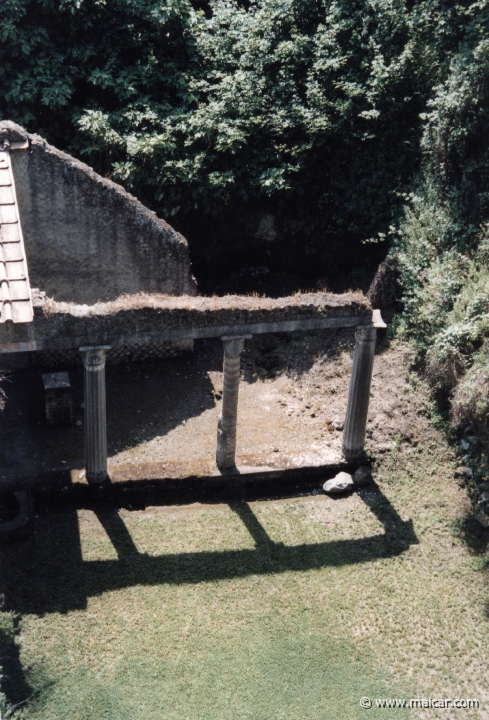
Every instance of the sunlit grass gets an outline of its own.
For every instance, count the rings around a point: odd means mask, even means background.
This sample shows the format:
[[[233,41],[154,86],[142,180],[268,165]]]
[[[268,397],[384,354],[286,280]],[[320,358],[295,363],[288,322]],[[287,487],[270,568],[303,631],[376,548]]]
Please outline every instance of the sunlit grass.
[[[460,534],[467,501],[452,479],[452,456],[434,429],[418,453],[400,441],[379,461],[376,476],[380,487],[337,500],[320,496],[249,503],[148,508],[144,511],[46,512],[37,519],[35,536],[24,544],[2,549],[2,590],[6,595],[5,627],[19,619],[13,647],[19,650],[18,672],[5,684],[12,701],[34,691],[24,716],[37,720],[122,720],[136,718],[151,720],[319,719],[367,717],[358,704],[360,697],[471,697],[487,702],[488,672],[483,659],[488,639],[485,553],[472,555]],[[387,717],[388,711],[371,709],[368,717]],[[464,711],[464,717],[485,717],[484,713]],[[429,710],[429,717],[443,717],[443,711]]]

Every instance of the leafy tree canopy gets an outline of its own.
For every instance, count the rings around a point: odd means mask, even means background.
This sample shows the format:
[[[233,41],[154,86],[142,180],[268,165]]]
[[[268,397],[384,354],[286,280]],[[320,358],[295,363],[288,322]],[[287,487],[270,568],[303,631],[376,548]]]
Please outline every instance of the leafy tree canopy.
[[[3,0],[0,7],[0,112],[90,162],[98,170],[122,182],[170,217],[181,208],[196,207],[216,211],[235,198],[301,196],[327,213],[329,232],[368,233],[387,221],[396,191],[400,191],[418,162],[419,117],[435,81],[443,77],[447,49],[459,47],[467,32],[467,15],[472,5],[433,0],[408,6],[404,0],[216,0],[202,4],[187,0]]]

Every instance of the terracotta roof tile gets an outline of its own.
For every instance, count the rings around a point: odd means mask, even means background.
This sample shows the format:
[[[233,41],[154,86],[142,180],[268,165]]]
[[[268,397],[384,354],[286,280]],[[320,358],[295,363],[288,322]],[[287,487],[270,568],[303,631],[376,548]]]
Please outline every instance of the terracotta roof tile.
[[[0,150],[0,304],[0,323],[11,321],[15,323],[24,323],[33,321],[33,311],[27,264],[17,203],[9,150],[5,148]]]

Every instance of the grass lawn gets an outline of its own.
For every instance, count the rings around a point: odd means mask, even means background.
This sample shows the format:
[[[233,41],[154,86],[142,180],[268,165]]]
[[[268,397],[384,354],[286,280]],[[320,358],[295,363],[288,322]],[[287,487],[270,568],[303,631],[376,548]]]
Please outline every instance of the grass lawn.
[[[487,532],[467,517],[470,505],[452,475],[456,462],[440,434],[423,419],[419,419],[424,441],[414,446],[403,441],[376,459],[376,486],[338,500],[321,495],[246,503],[148,507],[144,511],[114,510],[40,510],[32,538],[0,549],[0,573],[3,688],[11,704],[30,698],[20,709],[22,717],[38,720],[311,720],[408,717],[489,718],[488,628],[486,566]],[[481,703],[481,710],[377,710],[375,698],[477,698]],[[374,699],[374,708],[365,711],[358,705],[362,695]]]

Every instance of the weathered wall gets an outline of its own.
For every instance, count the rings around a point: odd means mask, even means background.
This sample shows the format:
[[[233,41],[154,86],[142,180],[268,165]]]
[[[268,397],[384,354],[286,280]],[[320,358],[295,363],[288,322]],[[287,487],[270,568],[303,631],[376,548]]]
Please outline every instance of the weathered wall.
[[[30,149],[12,151],[12,161],[28,263],[31,287],[37,287],[55,300],[90,304],[114,299],[123,294],[134,294],[139,292],[195,295],[197,286],[191,274],[188,247],[185,238],[116,184],[97,175],[91,168],[49,145],[40,136],[27,134],[23,129],[11,122],[0,122],[0,139],[8,138],[12,142],[29,139]]]

